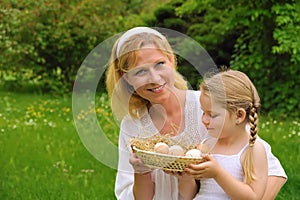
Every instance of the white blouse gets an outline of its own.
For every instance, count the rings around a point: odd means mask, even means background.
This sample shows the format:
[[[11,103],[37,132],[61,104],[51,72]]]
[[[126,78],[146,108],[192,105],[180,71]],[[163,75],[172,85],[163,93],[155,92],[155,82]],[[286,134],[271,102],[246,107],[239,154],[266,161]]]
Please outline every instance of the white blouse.
[[[133,137],[140,137],[138,138],[150,137],[159,133],[152,121],[150,115],[147,113],[139,119],[133,119],[129,116],[126,116],[121,123],[119,141],[119,154],[118,171],[115,186],[115,192],[117,199],[126,200],[134,199],[132,189],[133,189],[134,175],[134,171],[129,161],[131,150],[129,143],[129,139]],[[200,143],[206,132],[205,127],[201,123],[201,117],[202,113],[200,107],[199,97],[201,92],[188,90],[186,94],[185,113],[185,130],[172,138],[184,145],[196,145]],[[152,178],[155,185],[155,191],[154,200],[160,200],[165,199],[172,200],[176,200],[180,199],[178,193],[178,181],[176,177],[165,173],[161,170],[152,170]]]
[[[144,138],[159,134],[159,132],[153,123],[149,114],[145,113],[140,119],[133,119],[128,115],[124,117],[121,123],[119,139],[119,153],[118,170],[115,185],[115,194],[118,200],[133,200],[134,198],[133,194],[134,170],[129,161],[131,154],[131,150],[129,142],[129,138],[136,137]],[[187,146],[199,144],[206,135],[206,130],[201,121],[202,113],[199,100],[201,92],[188,90],[186,94],[185,113],[185,130],[172,138]],[[164,199],[173,200],[180,200],[178,192],[178,181],[176,177],[165,173],[161,170],[156,169],[152,171],[152,179],[155,184],[155,189],[154,200],[160,200]],[[287,177],[279,161],[271,152],[270,146],[264,141],[269,163],[269,175],[271,175]]]

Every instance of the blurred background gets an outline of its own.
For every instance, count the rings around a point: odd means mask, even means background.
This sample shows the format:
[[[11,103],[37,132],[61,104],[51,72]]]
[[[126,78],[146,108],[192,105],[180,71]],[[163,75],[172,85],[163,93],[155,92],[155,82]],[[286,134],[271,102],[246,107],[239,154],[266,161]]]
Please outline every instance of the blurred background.
[[[96,115],[108,138],[117,145],[119,128],[112,115],[107,96],[103,77],[98,84],[95,107],[81,112],[76,116],[72,116],[72,91],[77,72],[89,52],[106,39],[136,26],[160,27],[178,31],[194,39],[207,51],[218,66],[226,65],[246,73],[256,85],[262,101],[262,116],[260,122],[260,136],[270,143],[273,152],[280,160],[289,178],[276,199],[299,199],[300,177],[298,172],[300,147],[300,87],[300,2],[295,0],[262,0],[258,1],[212,0],[155,0],[151,1],[129,0],[1,0],[0,5],[0,154],[0,199],[115,199],[113,190],[116,170],[104,165],[92,156],[81,142],[74,126],[73,117],[84,120],[88,115]],[[201,78],[192,66],[182,58],[178,57],[178,70],[186,77],[192,88],[197,89]]]

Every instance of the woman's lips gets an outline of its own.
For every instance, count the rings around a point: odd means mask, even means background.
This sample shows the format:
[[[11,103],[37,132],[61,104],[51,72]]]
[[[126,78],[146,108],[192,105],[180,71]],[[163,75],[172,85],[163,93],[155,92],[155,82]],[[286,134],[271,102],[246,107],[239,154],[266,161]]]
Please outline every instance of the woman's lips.
[[[163,89],[165,87],[166,83],[158,87],[149,89],[148,90],[153,92],[156,93],[160,93]]]

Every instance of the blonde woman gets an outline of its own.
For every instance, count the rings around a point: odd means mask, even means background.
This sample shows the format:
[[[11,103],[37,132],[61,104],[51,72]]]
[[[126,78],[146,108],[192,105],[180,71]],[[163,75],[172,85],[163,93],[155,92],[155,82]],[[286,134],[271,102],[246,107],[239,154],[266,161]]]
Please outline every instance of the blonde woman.
[[[199,120],[201,115],[199,99],[200,91],[195,91],[187,90],[187,83],[183,78],[176,70],[176,59],[170,45],[165,36],[153,29],[142,27],[138,27],[125,32],[116,43],[112,51],[110,66],[107,72],[107,89],[111,99],[112,109],[117,118],[122,119],[120,130],[119,143],[119,161],[115,187],[115,191],[117,199],[164,199],[173,200],[182,199],[177,189],[183,185],[185,179],[168,174],[161,170],[153,170],[143,166],[140,160],[132,153],[128,142],[131,137],[137,137],[146,138],[155,135],[162,134],[160,135],[169,134],[176,140],[185,145],[197,144],[206,130]],[[197,190],[196,185],[194,190]]]
[[[116,117],[121,120],[119,140],[119,154],[118,171],[115,186],[115,192],[117,199],[166,199],[171,200],[182,199],[185,194],[180,194],[178,188],[183,188],[187,185],[192,185],[192,189],[195,193],[198,189],[193,180],[182,176],[177,177],[160,170],[155,170],[145,167],[141,161],[131,150],[129,143],[129,139],[133,137],[140,137],[144,138],[156,135],[170,134],[174,139],[185,145],[196,145],[201,141],[206,133],[206,129],[201,122],[202,113],[199,102],[200,92],[188,90],[186,81],[183,78],[176,70],[176,59],[173,51],[166,37],[159,32],[153,29],[145,27],[136,27],[125,32],[115,43],[112,52],[106,80],[107,88],[111,101],[111,107]],[[268,150],[268,157],[274,158],[276,168],[283,169],[277,159]]]

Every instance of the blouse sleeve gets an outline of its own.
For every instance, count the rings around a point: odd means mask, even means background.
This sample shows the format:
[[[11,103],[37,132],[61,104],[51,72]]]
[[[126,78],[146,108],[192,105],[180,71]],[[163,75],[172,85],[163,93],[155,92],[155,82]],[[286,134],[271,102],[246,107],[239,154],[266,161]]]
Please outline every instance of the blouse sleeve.
[[[122,121],[120,129],[119,142],[119,151],[118,170],[115,185],[115,194],[117,199],[119,200],[123,200],[134,199],[133,193],[133,189],[134,177],[133,175],[134,171],[132,167],[129,162],[129,159],[131,155],[130,145],[128,144],[129,136],[126,132],[127,128],[126,129],[127,124]]]

